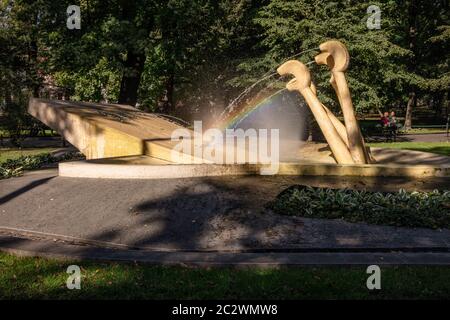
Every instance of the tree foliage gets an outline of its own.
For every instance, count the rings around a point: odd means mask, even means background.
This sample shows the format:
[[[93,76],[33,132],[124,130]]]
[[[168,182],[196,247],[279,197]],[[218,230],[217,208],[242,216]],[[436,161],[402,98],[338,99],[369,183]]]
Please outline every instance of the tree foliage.
[[[81,8],[81,30],[70,30],[66,27],[67,7],[74,1],[27,0],[0,0],[0,101],[4,112],[11,114],[22,114],[29,95],[87,101],[135,104],[145,110],[176,114],[186,118],[207,114],[211,118],[229,104],[242,89],[271,72],[288,57],[304,50],[317,48],[322,41],[337,39],[347,44],[351,57],[348,79],[355,105],[360,112],[394,108],[405,111],[419,105],[443,114],[448,109],[450,77],[450,13],[448,0],[381,0],[369,3],[358,0],[327,1],[323,0],[150,0],[83,0],[75,1]],[[329,71],[324,67],[318,67],[310,64],[322,100],[331,107],[338,107],[329,82]],[[368,5],[377,5],[381,10],[381,28],[369,30],[366,23],[370,15],[367,11]],[[317,52],[313,50],[294,58],[306,62],[311,61]],[[50,86],[59,90],[56,96],[45,90]]]
[[[290,1],[280,0],[273,0],[259,11],[254,21],[264,29],[264,39],[260,42],[268,51],[263,57],[258,57],[260,64],[275,68],[283,58],[299,51],[317,47],[321,43],[330,39],[340,40],[347,45],[351,58],[351,64],[348,73],[348,78],[356,107],[360,110],[389,108],[407,103],[409,88],[425,90],[433,88],[447,90],[446,84],[439,86],[446,77],[445,70],[449,65],[436,67],[436,60],[448,59],[448,51],[442,51],[442,43],[448,44],[448,38],[445,38],[445,31],[450,23],[448,19],[448,2],[445,8],[445,1],[415,1],[420,8],[418,17],[415,17],[416,47],[411,47],[410,30],[409,1],[381,1],[369,3],[357,0],[339,1],[295,0]],[[326,103],[336,106],[336,101],[330,91],[328,81],[329,75],[324,68],[315,68],[315,79]],[[381,10],[381,28],[369,30],[366,23],[370,15],[366,12],[369,5],[377,5]],[[310,61],[315,52],[310,52],[301,59]],[[441,42],[441,48],[430,46],[431,42],[436,44]],[[430,83],[431,79],[439,79]],[[411,68],[411,61],[415,62]],[[255,63],[250,61],[250,65]]]

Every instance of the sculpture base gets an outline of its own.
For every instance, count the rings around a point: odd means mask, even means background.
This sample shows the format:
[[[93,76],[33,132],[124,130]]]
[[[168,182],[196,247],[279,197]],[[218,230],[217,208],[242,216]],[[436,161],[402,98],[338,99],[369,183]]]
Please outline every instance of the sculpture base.
[[[312,162],[312,158],[304,157],[293,162],[280,162],[277,175],[333,176],[400,177],[420,178],[425,177],[450,177],[450,157],[415,151],[383,148],[372,148],[373,155],[378,160],[378,164],[352,165],[342,165],[331,163],[334,159],[324,156]],[[59,168],[59,175],[66,177],[122,179],[159,179],[182,178],[240,175],[259,175],[262,165],[246,164],[227,165],[205,164],[173,164],[146,156],[124,157],[60,163]],[[324,146],[315,146],[322,151]]]

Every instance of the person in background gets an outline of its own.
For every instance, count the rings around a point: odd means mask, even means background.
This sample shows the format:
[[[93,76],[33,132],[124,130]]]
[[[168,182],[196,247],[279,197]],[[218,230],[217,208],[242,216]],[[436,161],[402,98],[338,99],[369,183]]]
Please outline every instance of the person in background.
[[[386,112],[385,111],[383,115],[379,110],[379,112],[381,119],[380,119],[383,126],[383,127],[387,127],[388,126],[390,121],[389,120],[389,114],[390,113]]]
[[[390,123],[390,121],[389,112],[385,112],[383,113],[379,110],[378,110],[380,117],[381,127],[381,131],[386,140],[386,141],[393,140],[393,133],[389,125]]]
[[[388,125],[390,129],[392,132],[392,136],[394,141],[396,141],[397,133],[397,121],[396,116],[394,111],[391,111],[388,118]]]
[[[394,111],[391,111],[391,112],[388,119],[389,125],[391,127],[396,128],[397,126],[397,121],[396,116]]]

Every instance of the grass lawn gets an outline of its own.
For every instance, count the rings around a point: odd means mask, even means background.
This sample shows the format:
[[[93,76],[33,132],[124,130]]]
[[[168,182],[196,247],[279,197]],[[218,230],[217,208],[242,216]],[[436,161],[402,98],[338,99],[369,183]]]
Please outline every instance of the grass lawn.
[[[450,156],[450,143],[444,142],[400,142],[386,143],[368,143],[369,146],[374,147],[405,149],[434,153],[443,155]]]
[[[0,164],[8,159],[16,159],[22,156],[35,155],[45,153],[49,153],[57,149],[58,148],[53,148],[49,147],[51,148],[26,148],[22,149],[14,148],[0,148]]]
[[[295,267],[276,269],[261,269],[257,268],[245,269],[217,268],[208,269],[200,268],[168,267],[121,263],[69,262],[36,258],[22,258],[0,253],[0,298],[75,299],[79,298],[122,299],[144,298],[149,299],[324,299],[422,299],[432,298],[443,299],[450,297],[450,267],[386,267],[381,269],[381,290],[374,292],[366,289],[366,267]],[[81,290],[70,290],[66,289],[67,267],[72,264],[80,265],[82,271]]]

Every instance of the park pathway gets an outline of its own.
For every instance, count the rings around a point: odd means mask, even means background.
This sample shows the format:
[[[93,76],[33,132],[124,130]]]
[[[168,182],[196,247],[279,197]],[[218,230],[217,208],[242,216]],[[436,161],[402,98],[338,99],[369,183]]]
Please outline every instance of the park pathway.
[[[450,140],[450,135],[448,138],[446,133],[437,133],[435,134],[416,134],[400,135],[397,140],[399,142],[403,141],[408,142],[449,142]]]

